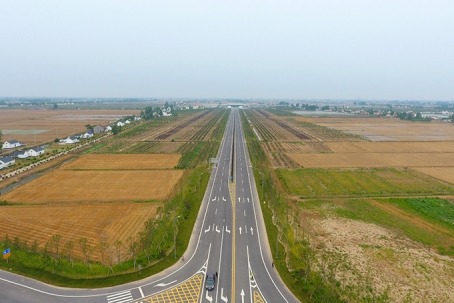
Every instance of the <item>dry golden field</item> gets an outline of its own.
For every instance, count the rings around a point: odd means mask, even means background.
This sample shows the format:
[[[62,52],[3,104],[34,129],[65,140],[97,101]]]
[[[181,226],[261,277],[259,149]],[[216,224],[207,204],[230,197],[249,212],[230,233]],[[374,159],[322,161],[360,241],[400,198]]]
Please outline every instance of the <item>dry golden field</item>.
[[[13,139],[23,142],[29,145],[40,144],[47,142],[52,141],[56,138],[63,138],[73,134],[82,132],[86,130],[85,125],[88,124],[94,125],[99,124],[105,125],[111,121],[115,121],[119,117],[135,114],[136,115],[140,114],[140,110],[21,110],[17,109],[11,110],[3,108],[0,112],[0,128],[3,133],[2,141],[7,141]]]
[[[123,169],[136,170],[163,169],[171,169],[178,164],[179,159],[181,158],[181,154],[105,154],[89,154],[78,159],[62,167],[66,170],[72,169],[89,170],[125,170]]]
[[[3,195],[1,199],[13,203],[39,204],[48,203],[103,202],[125,202],[151,200],[159,200],[166,199],[183,174],[182,170],[123,170],[119,171],[85,170],[77,171],[59,169],[34,180]]]
[[[454,124],[435,121],[429,123],[405,121],[393,118],[360,118],[338,117],[319,117],[315,118],[303,117],[299,117],[295,120],[313,123],[324,126],[363,136],[373,141],[450,141],[454,140]]]
[[[79,259],[83,257],[77,242],[80,238],[87,237],[89,245],[93,247],[104,240],[111,247],[117,239],[127,244],[127,238],[135,236],[138,231],[142,230],[145,221],[155,216],[157,208],[163,204],[158,202],[156,203],[95,203],[52,205],[30,205],[7,207],[0,207],[0,225],[3,235],[7,234],[12,239],[17,236],[21,241],[28,240],[28,246],[32,245],[34,241],[38,241],[39,247],[43,248],[53,235],[61,234],[61,248],[68,241],[74,241],[74,257]],[[91,256],[92,260],[101,260],[101,253],[96,249]],[[126,248],[122,258],[127,257]]]
[[[329,153],[325,154],[288,154],[289,157],[305,168],[354,168],[377,167],[442,167],[453,166],[454,162],[454,153]]]

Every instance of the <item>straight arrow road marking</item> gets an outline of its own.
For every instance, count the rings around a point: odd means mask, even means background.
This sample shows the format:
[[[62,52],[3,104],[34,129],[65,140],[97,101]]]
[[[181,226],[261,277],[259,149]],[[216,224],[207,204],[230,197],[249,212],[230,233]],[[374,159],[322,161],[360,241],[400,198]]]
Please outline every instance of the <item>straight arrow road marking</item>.
[[[239,227],[240,236],[242,233],[242,227]]]
[[[252,236],[253,234],[253,228],[251,226],[251,230],[250,228],[251,231]]]
[[[155,287],[164,287],[174,283],[178,281],[176,280],[173,281],[168,283],[160,283],[154,286]]]
[[[250,202],[248,197],[247,200],[248,204]]]
[[[244,303],[244,294],[245,296],[244,291],[242,288],[241,295],[242,299],[242,303]]]

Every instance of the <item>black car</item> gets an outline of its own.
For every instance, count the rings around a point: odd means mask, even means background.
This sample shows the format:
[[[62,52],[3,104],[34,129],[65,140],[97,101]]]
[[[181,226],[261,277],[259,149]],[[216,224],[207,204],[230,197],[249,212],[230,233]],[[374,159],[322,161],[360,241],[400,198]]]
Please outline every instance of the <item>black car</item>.
[[[215,285],[216,276],[215,273],[208,273],[206,277],[206,281],[205,284],[207,290],[210,291],[214,289]]]

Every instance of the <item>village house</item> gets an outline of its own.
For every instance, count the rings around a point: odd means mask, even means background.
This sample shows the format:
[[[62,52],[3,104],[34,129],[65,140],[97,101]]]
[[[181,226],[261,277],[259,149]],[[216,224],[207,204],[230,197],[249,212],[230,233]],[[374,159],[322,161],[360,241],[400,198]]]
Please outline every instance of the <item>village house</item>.
[[[29,152],[26,150],[21,150],[19,151],[15,151],[10,155],[14,158],[17,158],[24,159],[29,157]]]
[[[5,149],[11,149],[22,146],[25,146],[25,144],[16,140],[11,140],[3,143],[2,148]]]
[[[112,127],[110,126],[106,126],[105,128],[105,132],[112,131]]]
[[[94,136],[93,131],[89,129],[89,130],[86,131],[81,137],[85,139],[86,139],[90,138]]]
[[[73,144],[79,142],[79,138],[76,136],[70,136],[65,139],[61,139],[60,141],[60,144]]]
[[[32,148],[29,150],[28,151],[28,155],[34,157],[44,154],[45,150],[44,151],[44,147],[40,146]]]
[[[93,131],[95,135],[98,134],[104,133],[105,129],[102,125],[98,124],[97,125],[93,127]]]
[[[0,157],[0,169],[2,169],[8,167],[12,165],[14,165],[15,161],[16,160],[12,157],[10,156],[6,156],[4,157]]]

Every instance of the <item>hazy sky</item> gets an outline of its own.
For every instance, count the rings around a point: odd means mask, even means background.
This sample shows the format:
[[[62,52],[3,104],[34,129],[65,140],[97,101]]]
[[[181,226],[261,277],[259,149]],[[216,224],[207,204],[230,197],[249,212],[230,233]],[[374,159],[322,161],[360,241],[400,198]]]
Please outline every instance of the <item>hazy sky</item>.
[[[136,1],[0,0],[0,96],[73,97],[123,97],[264,98],[299,98],[422,100],[454,100],[454,1],[385,0],[287,1],[216,0],[198,1],[184,0]]]

